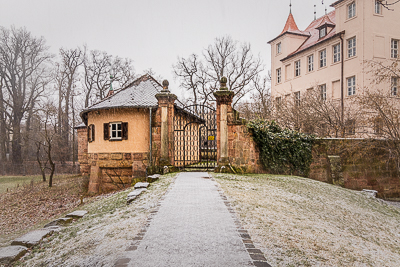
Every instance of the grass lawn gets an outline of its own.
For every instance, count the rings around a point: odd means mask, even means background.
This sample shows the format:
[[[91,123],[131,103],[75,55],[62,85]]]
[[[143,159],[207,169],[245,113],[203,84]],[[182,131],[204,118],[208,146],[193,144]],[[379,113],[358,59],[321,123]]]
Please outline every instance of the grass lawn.
[[[269,263],[273,266],[389,266],[398,267],[400,262],[400,209],[389,205],[381,200],[370,197],[360,192],[300,177],[272,175],[247,175],[213,174],[234,208],[243,225],[249,232],[257,247],[263,251]]]

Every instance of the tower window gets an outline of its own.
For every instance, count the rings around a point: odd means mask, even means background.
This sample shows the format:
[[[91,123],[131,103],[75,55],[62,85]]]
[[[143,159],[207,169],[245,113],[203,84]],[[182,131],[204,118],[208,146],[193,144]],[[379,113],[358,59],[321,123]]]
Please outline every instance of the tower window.
[[[350,18],[355,17],[356,13],[356,6],[355,1],[351,3],[347,6],[348,12],[348,18]]]
[[[356,56],[356,37],[354,37],[352,38],[347,41],[348,43],[348,58]]]
[[[391,58],[397,58],[398,56],[399,40],[392,39],[391,42]]]

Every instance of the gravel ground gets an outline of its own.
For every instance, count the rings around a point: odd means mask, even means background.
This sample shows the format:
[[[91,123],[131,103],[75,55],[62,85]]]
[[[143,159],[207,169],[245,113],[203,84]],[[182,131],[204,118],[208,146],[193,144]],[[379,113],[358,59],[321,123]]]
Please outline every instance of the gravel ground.
[[[42,245],[36,247],[19,261],[14,265],[21,266],[77,266],[81,267],[90,266],[113,266],[116,260],[125,253],[125,249],[130,245],[131,241],[139,232],[145,223],[149,214],[164,194],[174,178],[176,174],[170,174],[161,177],[157,182],[152,183],[146,192],[145,192],[130,205],[126,205],[126,198],[128,194],[133,188],[106,196],[99,197],[99,200],[79,208],[89,211],[88,215],[65,228],[59,234],[54,234],[42,243]]]
[[[350,190],[308,179],[296,177],[265,175],[246,175],[212,174],[224,191],[242,222],[243,226],[247,229],[257,247],[263,251],[269,263],[273,266],[389,266],[398,267],[400,262],[400,210],[396,207],[357,191]]]

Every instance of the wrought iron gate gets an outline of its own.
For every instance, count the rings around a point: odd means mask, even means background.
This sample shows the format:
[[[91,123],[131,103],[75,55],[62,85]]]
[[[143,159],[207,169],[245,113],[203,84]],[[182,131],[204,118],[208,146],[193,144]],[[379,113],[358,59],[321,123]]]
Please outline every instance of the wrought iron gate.
[[[192,169],[213,170],[217,165],[217,149],[216,136],[217,132],[216,117],[216,110],[212,107],[205,105],[189,105],[191,106],[181,107],[177,106],[176,108],[174,120],[174,137],[175,153],[174,158],[175,166],[187,169]]]

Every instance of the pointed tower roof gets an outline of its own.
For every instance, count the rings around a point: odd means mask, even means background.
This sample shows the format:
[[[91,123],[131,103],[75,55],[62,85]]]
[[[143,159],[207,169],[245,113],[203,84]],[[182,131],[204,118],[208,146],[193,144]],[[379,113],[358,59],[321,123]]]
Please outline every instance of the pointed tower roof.
[[[267,43],[270,43],[277,39],[285,34],[291,34],[303,36],[308,37],[310,36],[309,32],[304,32],[298,29],[297,25],[291,12],[290,10],[290,12],[283,30],[279,35]]]
[[[296,33],[299,34],[303,34],[298,28],[293,16],[291,12],[290,12],[288,17],[284,28],[280,35],[284,34],[286,32]]]

